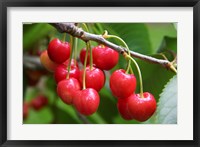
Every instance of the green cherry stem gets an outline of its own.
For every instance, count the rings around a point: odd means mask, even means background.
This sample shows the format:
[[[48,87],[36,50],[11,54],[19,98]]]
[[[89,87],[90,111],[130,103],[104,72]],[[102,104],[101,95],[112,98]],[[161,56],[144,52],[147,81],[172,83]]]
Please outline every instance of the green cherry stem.
[[[106,30],[105,33],[103,36],[105,38],[114,38],[120,41],[124,46],[125,47],[128,49],[128,54],[130,57],[130,50],[128,46],[123,39],[115,35],[108,35]],[[130,69],[131,65],[131,61],[129,59],[126,71],[126,73],[128,73]],[[132,72],[133,72],[133,71],[132,70]]]
[[[65,42],[66,36],[67,33],[64,33],[63,36],[62,41]]]
[[[86,42],[86,53],[84,61],[83,74],[83,89],[86,89],[86,66],[87,62],[88,50],[89,50],[88,46],[88,42]]]
[[[74,57],[75,61],[74,62],[76,66],[77,53],[78,42],[78,38],[75,38],[74,45]]]
[[[87,49],[90,50],[90,70],[92,70],[93,66],[93,61],[92,50],[89,40],[87,43]],[[86,55],[86,57],[87,57],[87,56]]]
[[[141,71],[136,61],[129,55],[127,55],[126,58],[127,58],[133,62],[136,67],[136,68],[138,72],[140,84],[140,97],[143,98],[144,98],[143,93],[143,83],[142,78]]]
[[[70,79],[69,78],[71,67],[72,54],[73,48],[73,36],[70,35],[70,50],[71,48],[70,53],[70,57],[68,67],[68,71],[66,79]]]
[[[92,70],[93,66],[93,61],[92,50],[91,46],[90,41],[88,41],[86,42],[87,48],[88,49],[90,50],[90,70]],[[85,30],[88,32],[89,32],[89,30],[86,24],[84,23],[81,24],[83,25]],[[86,55],[86,57],[87,57],[87,56]]]

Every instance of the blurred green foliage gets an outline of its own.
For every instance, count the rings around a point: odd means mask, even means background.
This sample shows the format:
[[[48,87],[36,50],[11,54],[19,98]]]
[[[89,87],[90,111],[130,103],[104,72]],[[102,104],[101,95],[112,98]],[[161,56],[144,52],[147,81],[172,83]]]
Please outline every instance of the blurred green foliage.
[[[163,53],[171,62],[174,58],[171,52],[175,54],[177,53],[177,33],[176,29],[172,23],[90,23],[88,26],[91,33],[98,34],[102,34],[106,29],[110,35],[111,34],[121,37],[127,44],[131,50],[147,55],[163,59],[160,53]],[[23,76],[24,83],[23,87],[24,93],[24,101],[29,102],[41,93],[48,98],[48,105],[39,110],[30,109],[28,117],[24,121],[24,123],[35,124],[46,124],[50,123],[67,124],[75,124],[84,123],[84,120],[80,118],[75,109],[71,106],[64,104],[56,94],[56,84],[52,73],[43,75],[35,86],[30,86],[28,83],[29,75],[24,73]],[[117,100],[111,93],[109,86],[109,78],[111,73],[115,70],[121,68],[126,68],[127,62],[121,54],[120,56],[119,63],[110,71],[106,72],[106,83],[103,89],[99,92],[101,99],[99,108],[97,112],[90,116],[84,117],[84,119],[91,123],[100,124],[136,124],[141,123],[134,120],[128,121],[124,120],[119,114],[116,106]],[[37,49],[41,51],[47,48],[48,43],[51,39],[56,37],[62,39],[64,34],[57,32],[55,28],[48,24],[44,23],[34,23],[32,24],[23,24],[23,44],[24,54],[30,54],[30,52],[37,52]],[[139,59],[135,59],[140,67],[143,79],[144,91],[148,91],[154,95],[158,103],[161,95],[165,86],[175,74],[171,71],[161,66],[146,62]],[[143,123],[157,123],[156,119],[161,119],[154,116],[145,122]],[[79,39],[78,46],[78,51],[85,47],[85,43]],[[110,39],[110,41],[120,46],[120,42],[115,39]],[[132,67],[138,80],[138,73],[133,64]],[[176,100],[176,93],[170,97]],[[93,47],[98,44],[95,42],[91,41]],[[69,41],[69,34],[65,40]],[[136,91],[139,92],[139,85]],[[163,108],[166,105],[162,103]],[[163,114],[159,113],[157,114],[161,115]],[[162,124],[162,121],[158,122]]]

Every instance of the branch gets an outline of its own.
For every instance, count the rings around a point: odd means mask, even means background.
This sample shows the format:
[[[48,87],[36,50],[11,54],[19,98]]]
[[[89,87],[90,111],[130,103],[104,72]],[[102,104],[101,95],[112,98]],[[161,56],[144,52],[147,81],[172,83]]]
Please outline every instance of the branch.
[[[86,42],[91,40],[99,43],[109,47],[113,49],[122,54],[127,53],[127,49],[123,47],[117,45],[104,39],[102,35],[98,35],[89,33],[76,26],[75,23],[49,23],[53,26],[61,33],[67,33],[73,36],[81,39]],[[151,63],[158,64],[159,64],[168,69],[171,69],[172,63],[167,60],[158,59],[145,55],[132,51],[130,51],[131,55],[132,56],[143,60]]]
[[[44,70],[44,68],[41,63],[39,57],[37,56],[24,55],[23,58],[23,65],[25,68],[37,70]]]

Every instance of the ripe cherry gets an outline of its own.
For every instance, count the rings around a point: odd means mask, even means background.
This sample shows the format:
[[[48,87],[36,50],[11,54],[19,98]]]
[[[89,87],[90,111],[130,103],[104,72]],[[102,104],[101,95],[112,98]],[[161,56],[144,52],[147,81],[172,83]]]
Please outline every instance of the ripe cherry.
[[[69,58],[70,54],[70,46],[68,42],[62,42],[58,39],[57,38],[53,39],[49,44],[48,47],[47,51],[48,49],[48,54],[51,60],[59,64],[64,62]]]
[[[80,60],[83,65],[84,65],[84,62],[86,54],[86,50],[87,49],[83,48],[80,53]],[[90,62],[90,53],[88,52],[87,62],[86,64],[87,66]]]
[[[47,50],[46,50],[42,52],[40,56],[40,60],[42,64],[48,71],[53,72],[54,72],[56,68],[58,65],[59,64],[57,64],[50,59],[47,53]]]
[[[86,70],[86,79],[85,77],[86,88],[92,88],[96,90],[96,91],[100,91],[103,86],[104,86],[105,82],[105,76],[103,71],[98,68],[97,68],[93,66],[91,70],[89,65],[88,67],[87,65]],[[79,80],[82,86],[83,82],[83,74],[84,70],[83,69],[80,73]]]
[[[29,104],[26,102],[24,102],[23,105],[23,117],[25,120],[28,116],[29,110]]]
[[[57,93],[58,95],[64,103],[69,104],[69,105],[73,103],[74,96],[81,88],[81,87],[77,79],[73,78],[68,78],[70,79],[66,79],[59,82],[57,86]]]
[[[98,45],[100,46],[95,47],[92,49],[93,57],[93,61],[95,65],[99,68],[103,70],[109,70],[113,68],[118,62],[119,56],[118,52],[117,52],[114,50],[108,47],[103,45]]]
[[[152,116],[156,109],[156,101],[153,95],[147,92],[143,93],[144,98],[141,98],[140,94],[132,94],[128,99],[128,109],[131,115],[134,119],[139,121],[142,122],[147,120]]]
[[[56,69],[54,73],[54,77],[56,81],[56,83],[58,83],[63,80],[67,78],[66,77],[68,72],[68,63],[63,63],[65,64],[60,64]],[[80,72],[78,67],[73,63],[74,64],[71,64],[70,74],[69,77],[72,77],[76,79],[79,79],[79,74]]]
[[[114,71],[111,76],[110,79],[110,87],[113,94],[115,96],[118,98],[125,98],[129,97],[133,92],[134,94],[134,92],[136,88],[136,79],[134,75],[132,74],[127,74],[126,75],[125,70],[121,69]]]
[[[76,95],[74,99],[74,105],[78,112],[84,115],[90,115],[96,112],[98,108],[100,102],[100,98],[98,92],[95,90],[91,88],[87,88],[87,89],[82,90],[77,93],[76,94]]]
[[[42,108],[46,105],[48,104],[48,100],[45,96],[41,95],[38,96],[32,100],[30,104],[32,108],[33,107],[35,110],[40,110]]]
[[[133,118],[130,113],[128,109],[128,103],[129,97],[121,99],[118,99],[117,106],[119,112],[123,119],[124,118],[126,120],[132,120]]]

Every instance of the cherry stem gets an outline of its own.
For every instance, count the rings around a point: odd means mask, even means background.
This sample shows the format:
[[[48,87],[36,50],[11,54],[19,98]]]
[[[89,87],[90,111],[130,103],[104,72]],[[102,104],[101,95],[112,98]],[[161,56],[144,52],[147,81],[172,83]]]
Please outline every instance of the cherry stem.
[[[67,33],[64,33],[63,36],[62,41],[65,42],[66,36]]]
[[[129,55],[126,56],[126,57],[131,60],[132,60],[132,61],[135,65],[138,72],[140,84],[140,97],[143,98],[144,98],[143,93],[143,83],[142,78],[141,71],[136,61]]]
[[[74,62],[76,66],[77,53],[78,39],[79,38],[75,38],[74,45],[74,60],[75,58]]]
[[[169,68],[177,74],[177,70],[174,66],[174,62],[176,61],[176,56],[173,61],[170,62],[170,67]],[[161,55],[165,60],[169,61],[167,57],[162,53],[158,54]]]
[[[73,48],[73,37],[74,36],[70,35],[70,57],[68,65],[68,71],[66,79],[70,79],[69,78],[71,67],[72,54]]]
[[[132,67],[130,65],[130,70],[131,74],[134,74]]]
[[[90,41],[87,41],[86,43],[87,47],[90,51],[90,70],[92,70],[93,66],[93,61],[92,50],[91,46]],[[83,25],[85,30],[88,32],[89,32],[89,30],[86,24],[84,23],[81,24]],[[87,57],[87,56],[86,55],[86,57]]]
[[[120,41],[121,41],[121,42],[124,46],[125,47],[126,47],[128,51],[128,55],[130,56],[130,50],[128,46],[123,39],[115,35],[108,35],[107,32],[106,30],[103,36],[105,38],[114,38]],[[126,71],[126,73],[128,73],[130,69],[131,65],[131,61],[129,59]],[[132,72],[133,72],[133,71],[132,70]]]
[[[87,43],[87,47],[90,51],[90,70],[92,70],[93,66],[93,61],[92,50],[89,40]]]
[[[86,89],[86,66],[87,62],[88,50],[89,50],[88,46],[88,42],[86,42],[86,53],[84,61],[83,74],[83,89]]]

